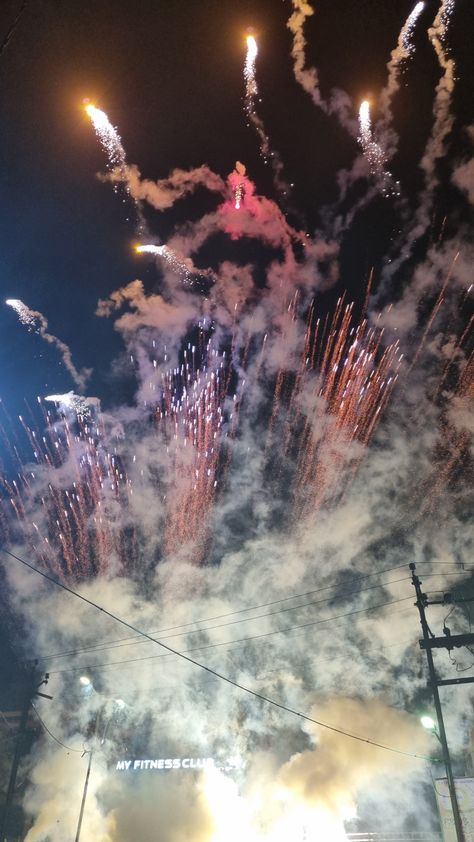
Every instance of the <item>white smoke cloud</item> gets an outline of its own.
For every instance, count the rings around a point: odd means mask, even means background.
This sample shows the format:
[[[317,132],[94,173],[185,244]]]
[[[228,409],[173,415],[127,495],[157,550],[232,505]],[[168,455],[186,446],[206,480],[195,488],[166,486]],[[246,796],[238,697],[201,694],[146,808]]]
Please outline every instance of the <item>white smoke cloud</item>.
[[[432,753],[414,715],[420,698],[428,698],[418,618],[407,564],[415,560],[428,594],[466,583],[474,539],[466,518],[470,492],[460,467],[472,449],[472,368],[459,312],[472,272],[472,248],[449,239],[442,247],[432,246],[382,313],[368,312],[368,325],[338,301],[339,321],[331,322],[315,295],[337,283],[339,246],[329,235],[309,237],[293,228],[275,202],[259,194],[240,163],[226,182],[205,166],[152,184],[133,166],[126,169],[131,196],[163,211],[202,185],[222,195],[220,206],[197,221],[176,228],[167,246],[193,270],[199,262],[199,250],[216,235],[265,247],[270,255],[262,269],[242,248],[242,261],[216,258],[201,293],[168,267],[158,294],[136,279],[98,302],[97,315],[114,319],[137,379],[136,403],[101,413],[96,403],[85,426],[67,416],[38,438],[38,463],[26,467],[21,482],[5,484],[9,546],[114,615],[238,684],[277,702],[274,706],[184,660],[9,561],[5,571],[11,604],[25,621],[25,649],[34,650],[49,673],[54,704],[38,701],[38,709],[51,731],[77,752],[68,752],[45,733],[34,749],[25,806],[32,820],[27,842],[74,837],[88,756],[81,757],[82,742],[94,749],[83,834],[103,842],[150,840],[292,839],[304,831],[344,840],[344,822],[369,803],[371,812],[394,817],[395,809],[382,784],[399,795],[403,781],[430,782],[425,762],[317,727],[277,704],[410,755]],[[157,770],[117,771],[117,761],[142,757],[185,757],[242,758],[242,767],[232,774]],[[373,380],[393,380],[398,371],[397,385],[380,400],[372,438],[347,433]],[[293,0],[293,57],[300,82],[319,105],[318,74],[305,70],[303,23],[313,8]],[[473,696],[452,688],[445,693],[449,742],[459,751],[467,740],[465,712]],[[380,362],[392,337],[399,340],[393,364],[382,371]],[[446,608],[429,608],[433,628],[441,628]],[[353,393],[360,365],[368,365],[369,380]],[[415,806],[409,791],[397,802],[407,813]],[[440,151],[431,145],[425,161],[427,173]],[[93,682],[86,694],[77,680],[84,672]],[[439,674],[448,675],[453,664],[439,657]],[[466,629],[468,622],[458,611],[453,628]],[[62,407],[77,398],[55,395]],[[339,234],[352,217],[340,215]]]

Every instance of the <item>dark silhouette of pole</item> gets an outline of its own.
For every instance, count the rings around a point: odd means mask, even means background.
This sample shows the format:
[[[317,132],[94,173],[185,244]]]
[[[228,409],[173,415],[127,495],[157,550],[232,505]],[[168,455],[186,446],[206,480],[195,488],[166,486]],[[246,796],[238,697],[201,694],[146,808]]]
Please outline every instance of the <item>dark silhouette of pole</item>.
[[[88,752],[89,756],[88,763],[84,785],[82,798],[79,817],[77,829],[75,838],[75,842],[79,842],[82,824],[83,816],[87,793],[90,775],[92,761],[93,755],[93,751],[91,748]]]
[[[89,755],[87,768],[82,797],[79,817],[77,829],[75,838],[75,842],[79,842],[80,838],[83,817],[88,788],[88,787],[94,750],[92,748],[87,750]],[[96,738],[98,733],[101,715],[104,711],[104,706],[98,713],[95,721],[93,737]],[[110,716],[104,727],[102,738],[100,740],[100,747],[104,744],[108,728],[111,718]]]
[[[430,678],[430,687],[433,695],[438,725],[439,739],[442,749],[444,763],[446,770],[447,780],[456,833],[458,842],[465,842],[464,834],[455,786],[441,705],[438,688],[438,681],[430,645],[430,634],[425,612],[426,598],[421,589],[421,582],[415,572],[417,566],[413,562],[408,566],[412,572],[412,582],[415,588],[417,599],[416,603],[420,616],[420,622],[423,634]]]

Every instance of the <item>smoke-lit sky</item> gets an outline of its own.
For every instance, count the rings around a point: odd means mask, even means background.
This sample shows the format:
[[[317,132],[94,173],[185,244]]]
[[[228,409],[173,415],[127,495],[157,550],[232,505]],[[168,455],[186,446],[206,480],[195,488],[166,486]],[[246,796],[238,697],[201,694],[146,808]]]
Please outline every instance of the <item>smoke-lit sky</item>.
[[[54,705],[40,707],[48,726],[75,754],[42,737],[31,759],[25,804],[33,825],[27,841],[62,840],[74,831],[85,763],[81,746],[94,720],[104,740],[96,754],[84,830],[102,842],[156,839],[156,811],[167,811],[160,841],[300,838],[342,841],[344,826],[426,829],[434,825],[426,764],[402,753],[426,755],[433,751],[414,714],[429,701],[407,563],[415,560],[431,594],[458,585],[470,594],[472,482],[472,203],[474,199],[472,85],[473,11],[461,0],[427,3],[403,37],[413,3],[365,2],[287,2],[50,2],[28,3],[0,60],[2,218],[0,223],[1,289],[0,326],[1,463],[5,469],[0,527],[4,545],[115,614],[236,683],[299,712],[396,750],[366,746],[278,709],[173,656],[165,657],[150,641],[123,645],[124,628],[8,560],[1,585],[15,657],[35,654],[50,673]],[[116,760],[137,757],[238,757],[244,766],[232,775],[115,772]],[[446,692],[449,738],[456,752],[466,743],[471,707],[468,689]],[[109,161],[84,107],[84,98],[107,114],[125,149]],[[249,30],[259,43],[255,78],[243,75]],[[459,652],[456,665],[439,654],[442,675],[470,667],[470,654]],[[0,34],[6,31],[21,4],[7,1],[0,10]],[[94,666],[92,695],[78,689],[79,671]],[[72,390],[83,397],[72,407],[43,399]],[[169,245],[165,256],[135,251],[138,242]],[[429,609],[434,628],[442,630],[443,609]],[[450,618],[453,630],[468,628],[458,609]]]
[[[110,360],[121,348],[111,326],[92,317],[96,300],[140,273],[151,287],[156,280],[150,267],[138,266],[129,246],[134,234],[118,201],[94,176],[104,168],[104,159],[81,109],[82,98],[88,96],[104,108],[121,132],[128,155],[150,179],[163,177],[174,167],[190,168],[206,162],[224,176],[238,159],[247,164],[260,192],[270,191],[271,178],[259,159],[254,133],[246,127],[242,111],[242,57],[246,27],[254,26],[259,42],[258,74],[262,98],[261,112],[273,142],[285,162],[287,179],[295,183],[294,204],[313,229],[321,204],[335,198],[335,171],[352,162],[355,147],[335,121],[326,120],[292,79],[289,34],[285,27],[290,7],[287,2],[226,2],[146,3],[56,3],[43,0],[28,7],[1,63],[2,159],[1,282],[3,295],[23,299],[28,305],[47,314],[53,330],[70,344],[81,367],[94,367],[101,388],[106,390]],[[311,58],[319,68],[323,92],[341,86],[357,103],[368,94],[376,95],[385,82],[385,66],[412,3],[321,3],[306,26]],[[406,71],[402,93],[395,106],[404,132],[399,161],[405,188],[420,183],[417,167],[431,120],[431,93],[439,71],[425,31],[437,5],[428,3],[416,36],[417,59]],[[1,311],[3,399],[11,405],[45,388],[59,392],[70,387],[66,376],[60,381],[55,356],[19,330],[12,313]],[[448,39],[460,64],[455,99],[464,126],[470,123],[472,16],[467,2],[457,2]],[[380,233],[378,208],[361,231],[358,225],[345,260],[345,281],[358,289],[364,272],[385,254],[391,226]],[[159,219],[159,235],[165,240],[176,219],[186,215],[180,208]],[[19,4],[7,0],[0,11],[3,32]]]

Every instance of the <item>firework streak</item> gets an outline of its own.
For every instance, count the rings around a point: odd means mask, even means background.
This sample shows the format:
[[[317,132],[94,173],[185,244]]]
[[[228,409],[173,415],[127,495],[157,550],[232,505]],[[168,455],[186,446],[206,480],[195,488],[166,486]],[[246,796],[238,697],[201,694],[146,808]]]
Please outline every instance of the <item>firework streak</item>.
[[[92,103],[86,102],[85,106],[85,110],[92,122],[94,129],[107,156],[109,167],[111,169],[117,168],[122,178],[126,181],[126,155],[121,138],[117,130],[110,122],[105,112],[95,107]]]
[[[385,169],[385,162],[384,153],[380,145],[374,140],[370,115],[370,103],[366,100],[361,103],[359,114],[359,141],[368,164],[371,175],[379,184],[383,195],[388,196],[399,196],[399,187],[397,183],[394,183],[391,173]]]
[[[28,535],[30,547],[44,566],[62,575],[82,578],[101,573],[117,565],[130,573],[139,563],[139,536],[134,527],[132,517],[134,482],[126,469],[119,441],[111,437],[92,399],[81,400],[70,394],[52,395],[45,400],[57,402],[63,410],[60,420],[55,420],[49,410],[44,411],[46,429],[43,436],[19,417],[20,423],[28,439],[36,465],[23,468],[15,479],[0,479],[5,493],[3,527],[4,537],[14,541],[16,530],[7,513],[13,513],[23,533]],[[163,475],[157,478],[154,486],[157,519],[162,521],[164,536],[162,551],[165,556],[175,555],[179,548],[189,544],[188,556],[197,562],[202,561],[208,545],[209,520],[218,482],[223,482],[227,465],[222,440],[227,435],[226,426],[233,430],[239,403],[237,394],[229,399],[229,407],[224,407],[229,385],[229,370],[225,357],[212,350],[209,343],[204,351],[210,362],[199,369],[196,362],[200,350],[190,344],[184,352],[184,362],[180,367],[163,373],[152,413],[157,437],[163,450]],[[42,518],[31,519],[31,513],[40,503]],[[128,511],[130,523],[125,530],[123,513]],[[136,461],[135,454],[130,460],[133,475]]]
[[[280,370],[277,376],[270,429],[270,440],[284,429],[285,451],[292,453],[296,463],[293,516],[298,521],[316,512],[322,505],[333,503],[354,475],[396,382],[402,358],[397,341],[382,349],[382,331],[369,326],[367,319],[355,323],[353,303],[345,305],[341,297],[331,320],[317,318],[314,305],[310,309],[301,363],[296,375]],[[295,318],[294,306],[289,308],[289,319]],[[303,411],[304,406],[312,406],[311,412]]]
[[[209,522],[218,482],[224,482],[224,473],[218,470],[223,460],[221,445],[224,423],[224,405],[229,383],[229,370],[224,359],[207,347],[211,364],[201,372],[195,369],[196,347],[189,345],[184,354],[184,364],[163,376],[162,401],[155,413],[156,422],[166,442],[166,453],[170,460],[167,473],[168,481],[166,496],[168,512],[164,536],[164,555],[174,555],[183,544],[193,546],[193,556],[196,561],[203,561],[209,542]],[[232,425],[233,413],[238,410],[237,396],[233,395],[233,405],[228,420]]]
[[[139,202],[131,196],[128,180],[128,170],[125,151],[118,131],[111,123],[106,113],[93,105],[85,98],[84,103],[86,112],[90,119],[101,145],[107,156],[108,166],[111,171],[115,171],[117,179],[113,189],[118,193],[118,184],[121,183],[127,195],[133,203],[137,222],[136,226],[138,234],[142,235],[146,228]]]
[[[48,331],[48,321],[42,313],[28,308],[20,299],[9,299],[4,302],[15,311],[19,319],[20,323],[36,333],[44,340],[48,343],[56,347],[62,358],[65,367],[75,383],[80,389],[84,389],[87,381],[93,371],[90,369],[83,369],[79,371],[75,366],[72,359],[72,355],[68,345]]]
[[[191,274],[187,265],[184,261],[179,259],[175,252],[166,245],[159,246],[151,244],[144,244],[136,247],[137,253],[151,254],[158,257],[161,257],[171,269],[179,275],[187,282],[191,282]]]
[[[381,93],[379,103],[379,112],[381,116],[382,128],[385,134],[392,121],[391,105],[394,95],[399,91],[401,70],[403,66],[414,53],[415,49],[413,38],[417,21],[424,8],[424,2],[418,2],[409,15],[400,32],[396,48],[392,51],[390,59],[387,65],[388,76],[386,85]],[[392,144],[389,150],[387,149],[388,143],[386,137],[384,145],[387,154],[393,155],[396,148],[397,138],[391,137]]]
[[[256,60],[258,53],[258,47],[254,35],[247,35],[247,50],[244,68],[244,78],[246,84],[244,106],[249,121],[254,127],[258,137],[260,146],[260,153],[265,164],[271,163],[274,174],[274,181],[276,189],[285,194],[289,186],[282,177],[283,165],[277,152],[271,149],[269,136],[267,135],[263,121],[259,116],[256,109],[256,99],[258,95],[258,89],[256,77]],[[241,204],[236,203],[236,210]]]

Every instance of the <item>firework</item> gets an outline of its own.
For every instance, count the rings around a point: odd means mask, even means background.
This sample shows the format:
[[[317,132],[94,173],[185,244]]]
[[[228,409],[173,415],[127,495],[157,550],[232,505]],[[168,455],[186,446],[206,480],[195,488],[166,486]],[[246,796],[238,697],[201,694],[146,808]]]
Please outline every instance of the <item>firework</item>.
[[[29,308],[19,299],[8,299],[4,302],[15,311],[18,316],[20,323],[33,330],[37,326],[39,314]]]
[[[437,87],[433,106],[434,124],[421,163],[425,173],[427,188],[431,193],[437,182],[437,176],[435,170],[436,160],[442,156],[445,146],[445,141],[452,127],[454,118],[451,112],[451,101],[455,85],[455,61],[449,57],[446,42],[450,21],[454,8],[454,0],[443,0],[437,15],[428,33],[436,54],[440,68],[443,72]]]
[[[195,560],[202,561],[209,546],[209,521],[218,483],[225,483],[222,468],[225,462],[221,447],[226,417],[231,429],[238,406],[237,395],[233,397],[230,412],[225,413],[224,404],[229,388],[229,371],[225,358],[213,351],[208,343],[206,353],[210,364],[201,370],[196,369],[196,347],[189,344],[184,353],[184,360],[182,366],[163,376],[161,390],[161,401],[155,412],[156,423],[166,441],[166,452],[170,461],[167,474],[170,479],[167,492],[167,515],[164,540],[165,555],[174,555],[182,545],[190,545]]]
[[[71,391],[63,394],[54,394],[44,397],[44,401],[54,403],[64,411],[69,411],[76,414],[79,418],[84,419],[90,417],[94,406],[96,408],[100,407],[100,401],[96,398],[89,397],[85,398]]]
[[[462,314],[467,310],[468,267],[456,256],[447,278],[438,269],[447,263],[447,249],[435,249],[438,287],[426,279],[428,262],[406,279],[389,316],[370,314],[371,292],[378,287],[375,267],[356,304],[326,288],[336,282],[338,243],[331,243],[326,214],[321,213],[321,231],[313,236],[293,230],[274,201],[260,195],[239,162],[226,183],[206,167],[149,183],[134,169],[133,193],[162,211],[203,184],[215,186],[225,202],[199,219],[177,226],[168,246],[143,241],[135,251],[158,258],[168,271],[150,293],[139,280],[115,292],[98,309],[103,314],[122,310],[116,321],[137,377],[137,403],[101,411],[98,400],[68,392],[39,399],[40,422],[31,413],[19,418],[20,437],[11,448],[16,474],[1,478],[0,535],[21,556],[67,583],[82,582],[80,590],[138,630],[164,627],[152,634],[181,638],[180,652],[205,649],[206,673],[174,656],[162,672],[137,667],[142,650],[107,681],[107,669],[123,661],[97,663],[97,696],[75,712],[67,674],[80,651],[143,643],[143,637],[112,641],[102,613],[76,614],[72,595],[47,596],[49,612],[42,611],[41,592],[7,569],[10,585],[37,636],[37,650],[51,663],[63,657],[55,697],[67,715],[56,717],[53,729],[69,729],[76,743],[88,717],[99,719],[102,691],[130,698],[126,753],[133,757],[133,731],[148,727],[149,744],[164,738],[171,757],[190,739],[207,743],[208,754],[253,752],[249,776],[240,765],[238,785],[216,768],[194,775],[179,813],[207,802],[213,822],[202,826],[202,837],[265,839],[319,838],[344,842],[344,822],[355,817],[356,797],[383,775],[399,774],[384,743],[418,752],[419,727],[387,712],[373,697],[382,692],[400,704],[400,675],[404,680],[403,693],[418,692],[415,616],[408,641],[397,636],[389,601],[372,601],[373,586],[412,603],[404,578],[381,582],[376,562],[382,542],[388,570],[403,564],[405,547],[419,556],[450,533],[409,535],[410,507],[428,516],[436,498],[468,474],[474,368],[468,340],[473,316],[458,335],[444,305],[457,282],[463,284]],[[135,779],[130,803],[124,774],[114,781],[107,807],[100,795],[110,782],[105,761],[89,788],[89,836],[144,837],[151,826],[148,785]],[[66,822],[51,745],[36,768],[33,808],[40,803],[32,834],[65,838]],[[357,210],[379,190],[388,195],[397,192],[386,166],[388,152],[366,102],[361,105],[359,140],[374,184],[357,183]],[[321,102],[316,71],[305,69],[303,26],[312,9],[307,0],[292,0],[293,61],[297,78],[329,116],[335,99]],[[113,170],[107,180],[127,184],[130,177],[121,140],[104,113],[91,105],[87,110]],[[249,35],[245,65],[246,107],[266,160],[276,163],[257,110],[256,39]],[[194,255],[209,252],[214,262],[203,294],[172,281],[172,271],[189,283],[195,274]],[[400,34],[392,78],[397,82],[400,62],[413,53],[413,32],[423,4],[416,4]],[[23,324],[46,338],[46,319],[17,299],[7,301]],[[445,33],[453,5],[444,0],[433,38],[446,61]],[[329,670],[315,666],[309,629],[337,620],[317,641]],[[302,711],[334,725],[328,740],[322,727],[280,718]],[[272,716],[238,697],[248,687],[263,705],[274,699]],[[453,517],[458,542],[449,557],[467,557],[468,540]],[[441,423],[413,435],[415,411]],[[167,806],[174,804],[169,775],[155,791]],[[250,620],[260,623],[236,637],[222,628]],[[121,826],[129,804],[139,804],[129,831]],[[360,701],[332,699],[343,683]],[[229,695],[216,689],[219,675],[235,685]],[[82,785],[68,753],[63,769]],[[280,623],[282,610],[300,612],[293,623]],[[185,832],[201,832],[195,811]],[[301,599],[328,588],[328,599]],[[401,646],[400,656],[379,655],[392,646]],[[404,546],[394,547],[399,522]],[[353,164],[356,179],[361,173],[360,156]],[[375,584],[359,584],[373,574]],[[331,610],[344,600],[343,613]]]
[[[26,466],[14,480],[2,479],[7,507],[13,512],[32,551],[42,565],[62,576],[87,577],[117,565],[131,573],[138,564],[139,538],[132,524],[125,529],[117,520],[117,506],[131,515],[135,483],[127,471],[121,430],[118,438],[111,437],[98,410],[98,399],[82,398],[71,393],[51,395],[44,400],[56,403],[62,411],[62,418],[56,422],[48,409],[44,414],[46,429],[43,434],[20,418],[20,423],[28,439],[36,467]],[[162,476],[157,477],[153,488],[164,531],[162,550],[165,557],[174,555],[182,545],[187,545],[187,559],[201,562],[208,547],[209,519],[218,484],[224,480],[222,447],[226,424],[233,430],[239,402],[236,394],[230,399],[229,410],[223,408],[229,386],[229,369],[225,358],[213,351],[210,342],[201,350],[189,344],[180,367],[164,372],[155,393],[155,409],[151,412],[155,422],[155,434],[163,449]],[[34,519],[32,513],[39,501],[42,514]],[[197,361],[200,357],[210,361],[199,369]],[[65,467],[72,482],[64,487]],[[38,487],[38,466],[41,470],[42,484]],[[15,529],[10,527],[5,537],[15,535]]]
[[[126,155],[121,138],[116,128],[112,126],[106,113],[96,107],[91,102],[86,102],[85,106],[85,110],[91,121],[98,138],[107,156],[110,169],[118,168],[121,176],[126,176]]]
[[[30,330],[34,330],[43,339],[48,343],[54,345],[60,353],[65,367],[69,373],[77,387],[81,389],[85,388],[86,383],[92,372],[92,369],[83,369],[79,371],[74,365],[70,349],[68,345],[48,331],[48,321],[44,315],[38,311],[33,310],[29,308],[20,299],[8,299],[5,303],[13,309],[18,316],[20,323],[24,325]]]
[[[283,448],[296,459],[294,515],[300,520],[314,514],[320,507],[334,502],[343,487],[347,489],[361,462],[365,449],[374,433],[397,380],[402,356],[397,341],[383,349],[382,342],[383,332],[370,326],[366,320],[354,321],[354,304],[345,305],[341,297],[331,321],[316,318],[314,304],[310,310],[301,362],[296,377],[280,369],[276,381],[270,429],[272,443],[276,431],[286,430]],[[305,405],[313,407],[310,414],[302,410]],[[289,319],[296,317],[293,306],[289,312]]]
[[[386,85],[380,95],[379,107],[384,133],[387,134],[389,124],[392,122],[391,103],[394,96],[399,89],[400,72],[403,65],[413,54],[415,49],[413,39],[416,24],[419,17],[424,8],[424,2],[418,2],[408,17],[400,32],[396,48],[392,51],[390,59],[387,65],[388,76]],[[389,150],[388,140],[385,136],[384,143],[387,154],[394,155],[398,139],[394,135],[391,139],[391,145]]]
[[[190,282],[192,277],[188,266],[184,260],[180,260],[176,253],[166,245],[159,246],[151,244],[144,244],[136,247],[136,252],[140,254],[151,254],[163,258],[166,263],[173,271],[182,276],[185,281]]]
[[[251,101],[258,93],[256,78],[256,60],[258,53],[257,43],[253,35],[247,35],[247,51],[244,69],[244,76],[246,83],[246,98]]]
[[[240,183],[235,187],[234,194],[234,206],[236,210],[240,210],[242,200],[244,195],[244,187],[242,183]]]
[[[133,203],[136,221],[136,230],[138,235],[143,236],[146,230],[146,225],[139,201],[130,194],[129,175],[125,149],[118,131],[111,123],[106,113],[95,106],[86,99],[85,104],[85,110],[91,121],[97,136],[107,156],[108,166],[115,180],[114,191],[118,192],[118,184],[121,184],[127,196]]]
[[[44,409],[45,431],[40,432],[19,416],[20,423],[30,444],[33,462],[25,466],[15,480],[9,480],[3,476],[2,485],[7,495],[6,504],[15,513],[18,525],[10,524],[10,539],[20,529],[31,551],[42,566],[60,576],[82,579],[109,569],[110,565],[120,560],[125,568],[130,569],[130,560],[123,536],[116,523],[115,506],[126,507],[131,488],[118,455],[108,449],[104,441],[105,429],[99,414],[92,418],[90,410],[86,413],[85,398],[77,412],[77,401],[68,395],[55,395],[48,398],[67,410],[56,420],[49,410]]]
[[[259,140],[260,152],[265,164],[271,163],[273,169],[275,186],[283,195],[287,193],[289,186],[282,177],[283,164],[277,152],[271,149],[270,139],[265,130],[263,120],[259,117],[256,107],[256,99],[258,95],[258,89],[256,77],[256,60],[258,53],[258,47],[255,37],[249,33],[247,37],[247,50],[244,68],[244,77],[246,85],[244,102],[245,112],[249,121],[255,129]],[[235,208],[240,209],[240,197],[236,197]]]
[[[385,160],[384,153],[381,147],[374,139],[370,114],[370,105],[368,101],[364,100],[361,105],[359,111],[359,141],[368,164],[371,175],[379,184],[382,192],[385,196],[394,195],[399,195],[399,187],[398,183],[394,183],[391,173],[385,169]]]
[[[424,2],[418,2],[408,17],[400,33],[398,46],[402,48],[404,54],[401,58],[405,58],[411,55],[414,50],[414,45],[412,39],[417,20],[424,8],[425,4]]]

